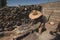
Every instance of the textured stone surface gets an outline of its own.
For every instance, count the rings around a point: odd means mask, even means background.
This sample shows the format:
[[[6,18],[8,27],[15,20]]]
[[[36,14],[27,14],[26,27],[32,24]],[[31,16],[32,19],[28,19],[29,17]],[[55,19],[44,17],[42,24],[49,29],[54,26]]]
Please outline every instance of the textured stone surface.
[[[38,23],[38,26],[39,26],[39,23],[37,22],[36,24],[33,24],[32,28],[31,26],[29,26],[32,21],[31,19],[29,19],[29,17],[28,17],[29,13],[33,10],[35,9],[41,11],[41,6],[40,5],[37,6],[37,5],[30,5],[30,6],[20,6],[20,7],[5,7],[0,9],[0,40],[13,40],[14,38],[17,38],[17,40],[52,40],[53,38],[54,40],[60,40],[60,9],[57,8],[60,8],[59,6],[60,2],[56,2],[56,6],[55,3],[50,3],[50,7],[47,7],[48,4],[42,4],[44,10],[45,9],[44,11],[42,10],[42,12],[45,12],[43,13],[44,16],[47,17],[48,21],[45,25],[42,25],[42,27],[40,27],[41,29],[40,30],[41,30],[41,33],[36,32],[36,29],[37,29],[37,23]],[[21,30],[20,32],[22,33],[22,32],[25,32],[23,34],[26,34],[26,31],[27,31],[28,35],[22,37],[20,37],[21,34],[19,33],[19,30]],[[28,32],[31,32],[31,30],[28,29],[31,27],[31,29],[34,29],[33,32],[30,34]],[[52,21],[53,22],[55,23],[54,25],[50,25],[49,23]],[[51,7],[53,8],[54,7],[54,9],[50,9]],[[16,29],[17,27],[20,27],[20,28]],[[17,31],[18,31],[18,34],[17,34]],[[25,8],[27,8],[26,10]],[[28,25],[29,27],[27,27]],[[21,31],[24,30],[24,31]],[[33,26],[35,26],[33,27]],[[45,26],[43,27],[43,26]],[[58,5],[57,4],[58,4]],[[49,9],[48,8],[49,8]],[[43,18],[42,18],[43,19]],[[35,22],[35,21],[34,21]],[[15,29],[16,29],[16,30]],[[15,31],[14,30],[15,30]],[[27,30],[28,30],[28,31]]]

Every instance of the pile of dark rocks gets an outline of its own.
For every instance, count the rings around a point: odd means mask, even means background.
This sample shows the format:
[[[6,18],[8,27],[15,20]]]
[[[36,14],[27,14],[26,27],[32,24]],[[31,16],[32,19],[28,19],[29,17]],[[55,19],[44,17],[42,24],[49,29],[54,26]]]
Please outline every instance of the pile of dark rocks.
[[[42,7],[38,5],[30,5],[28,6],[24,6],[12,7],[5,7],[0,9],[0,32],[5,31],[10,31],[14,29],[15,27],[14,28],[15,25],[19,26],[25,24],[29,24],[31,21],[28,16],[31,11],[35,9],[41,11],[42,9]]]

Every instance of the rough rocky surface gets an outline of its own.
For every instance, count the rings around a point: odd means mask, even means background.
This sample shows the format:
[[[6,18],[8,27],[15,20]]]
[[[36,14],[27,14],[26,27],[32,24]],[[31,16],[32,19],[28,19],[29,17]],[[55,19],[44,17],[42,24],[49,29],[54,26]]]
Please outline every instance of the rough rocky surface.
[[[51,5],[54,5],[54,3],[49,3],[51,4],[50,7],[45,6],[47,5],[46,3],[44,7],[44,4],[41,5],[43,5],[43,9],[40,5],[30,5],[26,6],[12,7],[5,7],[0,9],[0,40],[60,40],[60,9],[59,5],[60,3],[60,2],[55,2],[57,3],[54,7],[54,9],[53,6]],[[41,21],[34,20],[34,21],[31,20],[31,18],[30,20],[28,16],[31,11],[35,9],[38,10],[42,12],[44,16],[45,17],[41,19],[43,19],[43,21],[47,20],[47,24],[46,22],[45,25],[42,25],[42,23],[39,29],[40,32],[37,32],[37,30]],[[30,24],[32,23],[30,22],[37,22],[35,23],[31,26]],[[51,25],[50,22],[54,22],[54,25]],[[53,9],[50,9],[52,7]],[[59,6],[59,9],[58,8]],[[43,10],[44,9],[46,10]],[[45,20],[45,18],[46,18],[46,19]],[[39,19],[38,18],[38,20],[39,20]],[[48,9],[48,8],[49,8],[49,9]]]

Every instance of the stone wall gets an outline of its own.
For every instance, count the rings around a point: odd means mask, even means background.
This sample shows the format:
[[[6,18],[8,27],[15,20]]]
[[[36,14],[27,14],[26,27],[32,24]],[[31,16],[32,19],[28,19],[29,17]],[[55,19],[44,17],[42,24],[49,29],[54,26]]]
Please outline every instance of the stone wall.
[[[43,11],[43,15],[45,15],[47,17],[48,21],[48,23],[50,22],[54,22],[57,27],[56,23],[57,25],[60,21],[60,4],[59,6],[60,2],[54,2],[52,3],[46,4],[42,6],[43,8],[42,13]],[[48,24],[46,25],[50,26]],[[51,5],[50,6],[50,4],[51,4]],[[54,25],[54,27],[55,27],[55,26]]]
[[[55,16],[50,18],[53,19],[54,19],[58,21],[59,19],[60,21],[59,15],[60,17],[60,4],[59,6],[60,2],[50,2],[52,3],[41,4],[41,5],[43,8],[42,12],[43,14],[44,15],[48,18],[51,13],[53,15],[51,16]]]

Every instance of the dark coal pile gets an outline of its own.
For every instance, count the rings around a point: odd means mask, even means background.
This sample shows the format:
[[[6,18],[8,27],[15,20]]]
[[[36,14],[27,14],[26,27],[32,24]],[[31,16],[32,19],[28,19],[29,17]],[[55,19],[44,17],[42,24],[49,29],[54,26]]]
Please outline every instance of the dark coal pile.
[[[30,20],[28,16],[31,11],[35,9],[41,11],[41,6],[30,5],[32,6],[27,6],[29,7],[25,6],[13,7],[5,7],[0,9],[0,32],[9,31],[11,31],[15,29],[16,28],[15,25],[20,26],[22,27],[19,29],[25,30],[23,28],[25,24],[26,24],[26,27],[28,30],[27,26],[28,28],[27,24],[28,25],[32,22],[31,19]],[[2,33],[1,32],[0,37],[3,37],[4,35],[4,33]],[[22,24],[23,26],[23,27],[21,26]],[[33,8],[32,9],[32,7],[33,7]]]
[[[29,7],[21,6],[23,7],[6,7],[2,9],[0,9],[0,28],[1,26],[0,31],[11,30],[13,30],[15,28],[12,26],[16,25],[20,26],[21,25],[30,23],[31,21],[28,16],[30,12],[34,9],[35,9],[34,7],[32,10],[32,6],[35,7],[33,5]],[[40,7],[37,8],[36,6],[36,10],[37,9],[41,10],[39,9]]]

